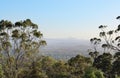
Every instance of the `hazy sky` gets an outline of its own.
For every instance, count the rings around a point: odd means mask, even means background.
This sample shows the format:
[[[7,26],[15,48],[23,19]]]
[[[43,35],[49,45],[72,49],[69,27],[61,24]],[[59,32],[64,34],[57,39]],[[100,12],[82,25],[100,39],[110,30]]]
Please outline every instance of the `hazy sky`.
[[[5,19],[14,21],[23,20],[27,18],[30,18],[31,20],[39,25],[39,29],[43,32],[45,38],[73,38],[88,39],[97,35],[99,31],[98,26],[102,24],[103,25],[107,25],[110,27],[117,27],[117,25],[120,21],[116,20],[115,18],[120,15],[120,0],[1,0],[0,3],[0,19]]]

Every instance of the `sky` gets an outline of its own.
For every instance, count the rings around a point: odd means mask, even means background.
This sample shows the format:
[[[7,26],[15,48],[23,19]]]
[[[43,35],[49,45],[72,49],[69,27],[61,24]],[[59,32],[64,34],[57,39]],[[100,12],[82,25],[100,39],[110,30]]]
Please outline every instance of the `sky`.
[[[0,20],[4,19],[5,20],[9,20],[15,22],[15,21],[24,20],[28,18],[32,20],[35,23],[39,25],[39,29],[43,34],[45,39],[46,38],[70,38],[85,39],[89,39],[93,37],[98,36],[99,31],[98,26],[103,25],[108,25],[108,27],[112,29],[116,27],[119,23],[120,21],[116,20],[116,17],[120,15],[120,0],[1,0],[0,3]]]

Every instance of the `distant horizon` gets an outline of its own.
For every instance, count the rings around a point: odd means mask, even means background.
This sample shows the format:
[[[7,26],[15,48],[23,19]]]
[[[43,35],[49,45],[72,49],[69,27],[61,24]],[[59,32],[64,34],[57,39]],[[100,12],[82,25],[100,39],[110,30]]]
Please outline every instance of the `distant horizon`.
[[[54,38],[50,37],[42,37],[45,39],[53,39],[60,40],[58,39],[63,40],[83,40],[87,41],[91,39],[92,38],[88,39],[78,38],[71,38],[73,37],[69,38],[71,37],[65,38],[66,37],[62,38],[56,38],[52,37]]]

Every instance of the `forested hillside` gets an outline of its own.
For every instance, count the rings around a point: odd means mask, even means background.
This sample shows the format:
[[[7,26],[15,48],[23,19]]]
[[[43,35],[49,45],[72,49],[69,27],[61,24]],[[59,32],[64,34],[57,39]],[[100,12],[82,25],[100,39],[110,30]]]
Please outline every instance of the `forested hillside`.
[[[95,37],[90,39],[91,46],[89,50],[86,48],[87,51],[89,51],[88,56],[86,56],[78,54],[66,60],[55,59],[54,57],[41,55],[40,53],[42,48],[47,45],[46,41],[44,40],[43,39],[43,35],[38,29],[38,25],[34,23],[29,19],[25,19],[27,20],[18,21],[14,23],[10,21],[6,20],[1,20],[0,23],[0,71],[0,78],[120,78],[120,38],[119,34],[120,28],[120,24],[116,29],[110,30],[105,30],[107,26],[103,25],[100,25],[99,28],[101,31],[99,35],[101,37],[97,38]],[[116,19],[120,20],[120,15]],[[99,50],[100,47],[104,48],[102,49],[104,50]],[[65,47],[64,43],[62,43]],[[70,47],[73,48],[75,47]]]

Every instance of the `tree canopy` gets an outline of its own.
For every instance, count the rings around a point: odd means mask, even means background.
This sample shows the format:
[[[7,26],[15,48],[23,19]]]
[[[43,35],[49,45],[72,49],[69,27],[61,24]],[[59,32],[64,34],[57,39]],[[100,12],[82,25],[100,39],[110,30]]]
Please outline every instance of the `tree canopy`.
[[[79,54],[65,61],[66,60],[57,60],[52,57],[48,56],[43,56],[39,54],[40,52],[40,47],[46,45],[46,41],[44,40],[43,39],[43,35],[38,29],[38,25],[34,23],[29,19],[25,19],[27,20],[18,21],[14,23],[10,21],[6,20],[1,20],[0,23],[0,78],[119,78],[120,76],[120,38],[119,34],[120,29],[120,25],[118,25],[117,29],[113,30],[106,31],[105,28],[108,27],[104,25],[100,25],[99,28],[101,31],[99,34],[100,37],[98,38],[95,37],[90,39],[91,45],[93,46],[93,50],[89,52],[89,54],[91,57],[92,58],[80,55]],[[100,45],[103,49],[103,53],[102,51],[99,51]],[[120,19],[120,16],[118,16],[117,19]]]
[[[104,76],[107,78],[114,78],[120,76],[120,70],[119,72],[120,68],[119,69],[120,65],[120,34],[119,36],[120,32],[120,25],[117,25],[119,26],[115,29],[111,30],[106,30],[107,26],[105,25],[100,25],[99,28],[101,31],[99,34],[99,37],[101,38],[91,38],[90,41],[92,43],[93,47],[93,51],[91,52],[89,52],[89,54],[93,59],[93,67],[94,67],[103,71],[104,72]],[[103,49],[103,52],[102,52],[97,49],[98,46],[98,44],[100,49],[100,45]],[[119,16],[115,19],[119,20],[120,18],[120,16]]]
[[[29,19],[25,19],[27,20],[20,21],[13,23],[11,21],[5,20],[1,20],[0,23],[0,63],[4,69],[5,76],[8,78],[18,78],[18,75],[23,67],[24,67],[25,63],[30,61],[34,61],[36,56],[36,55],[34,54],[39,53],[39,47],[43,45],[46,45],[46,42],[43,40],[42,39],[43,34],[38,30],[38,25],[34,23]]]

